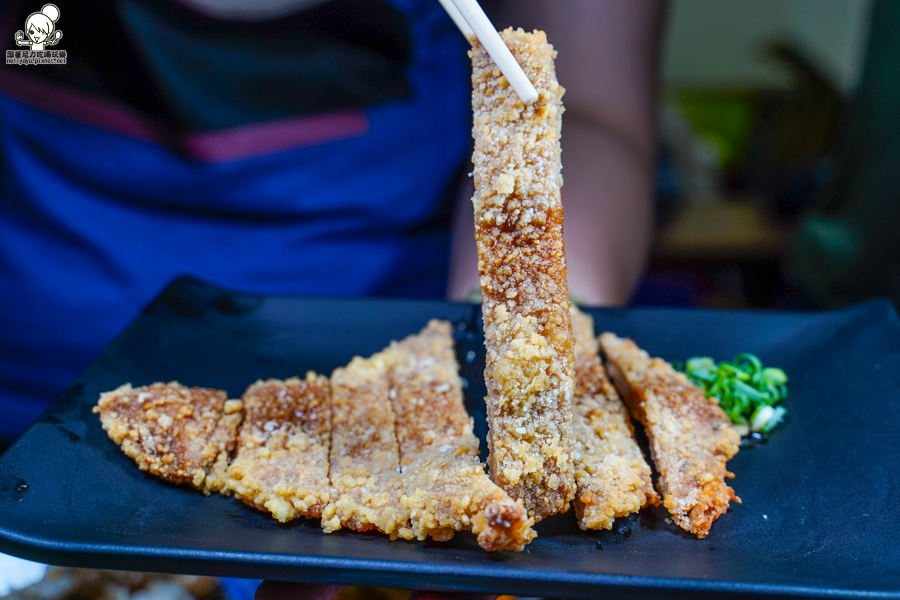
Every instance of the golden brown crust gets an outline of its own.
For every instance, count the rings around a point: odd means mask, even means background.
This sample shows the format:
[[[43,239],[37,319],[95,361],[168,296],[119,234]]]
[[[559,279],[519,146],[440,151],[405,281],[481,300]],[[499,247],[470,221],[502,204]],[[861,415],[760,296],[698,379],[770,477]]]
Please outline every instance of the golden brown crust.
[[[628,339],[622,339],[605,332],[600,338],[600,344],[607,358],[609,371],[634,416],[642,422],[649,438],[652,456],[660,474],[659,485],[666,507],[679,526],[701,538],[708,534],[712,522],[727,511],[730,499],[739,501],[732,488],[725,483],[725,478],[734,476],[726,470],[726,463],[738,450],[740,441],[723,410],[666,362],[657,358],[652,358]]]
[[[217,449],[216,458],[211,467],[207,469],[207,475],[204,484],[204,493],[218,492],[224,495],[230,495],[231,491],[227,484],[227,470],[235,449],[239,428],[243,421],[242,405],[236,400],[230,400],[225,404],[224,413],[216,427],[213,437],[213,442]]]
[[[405,510],[400,506],[399,451],[395,429],[395,417],[389,398],[389,382],[384,353],[378,353],[367,359],[356,357],[345,367],[336,369],[332,376],[332,436],[330,455],[330,480],[335,492],[322,514],[322,528],[329,533],[344,527],[358,531],[377,530],[395,537],[408,535],[408,522]]]
[[[633,429],[624,406],[603,368],[593,328],[593,319],[572,305],[571,311],[576,355],[574,415],[575,442],[574,459],[578,495],[575,502],[576,516],[582,529],[611,529],[614,519],[636,512],[648,504],[659,505],[660,499],[652,484],[650,469],[633,437]]]
[[[247,389],[242,400],[228,400],[224,392],[159,383],[132,391],[130,384],[101,396],[97,411],[111,437],[146,470],[176,483],[190,483],[206,491],[234,492],[239,499],[283,522],[302,516],[319,518],[326,533],[345,527],[360,531],[375,529],[394,537],[448,540],[459,530],[472,530],[485,550],[520,550],[536,536],[525,507],[490,480],[478,458],[478,441],[472,431],[472,421],[465,410],[449,322],[431,321],[424,330],[367,359],[356,358],[346,367],[335,371],[331,380],[311,373],[304,379],[258,381]],[[227,465],[237,437],[238,449],[233,463]],[[238,436],[236,431],[243,415],[245,419]]]
[[[471,420],[465,410],[452,337],[452,327],[448,321],[431,320],[422,331],[392,344],[386,351],[391,383],[390,399],[396,418],[397,434],[400,446],[401,466],[409,464],[417,455],[443,445],[452,443],[471,431]]]
[[[553,59],[555,54],[544,33],[507,29],[500,34],[540,95],[533,104],[525,106],[481,46],[476,43],[471,52],[473,70],[474,204],[487,357],[486,377],[491,476],[513,497],[521,500],[537,520],[567,509],[576,489],[571,455],[573,372],[574,361],[562,226],[560,140],[563,89],[556,80]]]
[[[187,387],[173,381],[134,388],[129,383],[101,395],[94,412],[99,413],[102,425],[112,441],[119,445],[124,453],[135,461],[140,469],[177,484],[190,484],[206,493],[221,490],[223,483],[223,471],[234,448],[238,426],[242,417],[242,401],[228,399],[226,392],[207,388]]]
[[[291,378],[283,381],[274,379],[253,383],[243,394],[245,417],[240,432],[236,457],[227,471],[226,483],[239,499],[260,510],[269,512],[282,523],[301,516],[319,518],[330,498],[329,467],[329,451],[331,431],[330,383],[328,379],[310,372],[305,379]]]
[[[410,519],[410,536],[422,540],[428,537],[443,541],[451,539],[456,531],[472,529],[485,550],[520,550],[536,536],[531,527],[533,520],[529,518],[521,501],[514,501],[487,477],[478,458],[478,441],[472,432],[472,422],[464,407],[462,391],[449,323],[445,321],[432,321],[420,333],[393,344],[385,353],[390,372],[391,388],[390,395],[396,416],[400,447],[402,491],[401,504],[408,512]]]

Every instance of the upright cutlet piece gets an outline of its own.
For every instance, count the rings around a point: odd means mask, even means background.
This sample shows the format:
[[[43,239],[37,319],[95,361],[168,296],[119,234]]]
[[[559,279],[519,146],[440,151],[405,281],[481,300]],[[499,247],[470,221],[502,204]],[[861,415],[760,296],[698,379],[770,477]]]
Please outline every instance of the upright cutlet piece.
[[[636,512],[648,504],[658,505],[660,501],[651,481],[651,470],[634,439],[632,426],[625,407],[607,375],[599,355],[592,317],[572,305],[571,313],[575,345],[575,382],[574,419],[575,441],[574,460],[578,492],[574,505],[580,528],[585,529],[611,529],[615,519]]]
[[[633,416],[643,424],[650,442],[651,454],[659,472],[659,486],[665,506],[679,526],[701,538],[708,535],[712,522],[727,511],[730,499],[739,501],[732,488],[725,483],[725,478],[734,476],[726,470],[726,461],[737,453],[740,440],[722,409],[702,391],[662,359],[652,358],[629,339],[622,339],[609,332],[600,336],[600,345],[607,359],[609,372],[625,400]]]
[[[385,357],[383,352],[366,359],[357,356],[345,367],[336,369],[331,377],[332,395],[332,433],[330,455],[330,479],[334,493],[322,516],[322,528],[329,533],[344,527],[358,531],[374,529],[390,535],[392,539],[400,536],[409,537],[407,513],[400,505],[399,450],[395,428],[395,417],[389,397],[389,382]]]
[[[242,418],[242,401],[229,399],[225,391],[196,387],[188,387],[173,381],[134,388],[128,383],[110,392],[102,393],[93,411],[100,414],[101,423],[111,440],[120,446],[123,452],[135,461],[140,469],[177,484],[189,483],[207,494],[224,488],[225,472],[236,441],[237,430]]]
[[[285,522],[301,516],[319,518],[330,498],[329,469],[329,450],[331,427],[330,385],[328,379],[310,372],[303,380],[297,378],[260,380],[250,386],[243,395],[245,417],[239,433],[237,455],[228,470],[227,485],[238,498],[257,509],[270,512],[278,521]]]
[[[409,512],[412,535],[421,540],[431,537],[442,541],[451,539],[456,531],[471,530],[478,535],[478,542],[486,550],[521,550],[536,535],[531,528],[534,520],[529,518],[521,501],[514,501],[486,475],[478,457],[478,440],[472,432],[472,421],[464,407],[461,382],[449,322],[432,320],[421,332],[392,345],[386,353],[392,385],[390,395],[397,420],[403,490],[401,504]]]
[[[553,61],[555,54],[544,33],[507,29],[500,35],[540,95],[532,105],[524,105],[483,48],[476,42],[470,52],[473,66],[474,208],[484,322],[490,462],[491,477],[514,498],[522,500],[530,514],[538,520],[567,509],[576,491],[571,451],[573,375],[574,359],[562,225],[560,140],[563,88],[557,83]]]

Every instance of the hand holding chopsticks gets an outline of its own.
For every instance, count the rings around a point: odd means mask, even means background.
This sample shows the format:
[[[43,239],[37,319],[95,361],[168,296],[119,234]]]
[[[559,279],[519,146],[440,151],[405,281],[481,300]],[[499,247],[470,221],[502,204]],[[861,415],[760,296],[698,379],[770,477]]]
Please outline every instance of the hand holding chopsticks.
[[[532,104],[538,97],[538,93],[476,0],[439,0],[461,32],[467,37],[474,34],[520,98],[526,104]]]

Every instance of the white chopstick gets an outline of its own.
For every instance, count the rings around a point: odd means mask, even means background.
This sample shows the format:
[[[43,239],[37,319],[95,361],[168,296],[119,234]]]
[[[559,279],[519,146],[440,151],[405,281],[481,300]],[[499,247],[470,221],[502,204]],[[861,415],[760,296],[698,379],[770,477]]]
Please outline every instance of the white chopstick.
[[[439,0],[440,3],[467,40],[470,35],[474,35],[474,32],[451,0]]]
[[[445,9],[466,37],[473,32],[522,101],[526,104],[532,104],[538,97],[538,93],[476,0],[440,0]],[[467,23],[468,27],[464,28],[460,21]],[[447,4],[451,4],[456,10],[452,11]]]

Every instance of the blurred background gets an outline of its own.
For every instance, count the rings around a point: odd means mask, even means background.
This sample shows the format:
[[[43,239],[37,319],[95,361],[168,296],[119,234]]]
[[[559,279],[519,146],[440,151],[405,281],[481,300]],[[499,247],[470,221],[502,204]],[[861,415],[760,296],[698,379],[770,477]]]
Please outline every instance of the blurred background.
[[[663,104],[661,108],[656,237],[650,268],[632,301],[639,305],[683,305],[713,307],[801,307],[815,304],[805,297],[791,271],[792,244],[807,213],[818,205],[833,175],[837,142],[862,76],[873,3],[869,0],[684,0],[672,2],[662,68]]]
[[[877,296],[900,298],[900,291],[866,276],[857,266],[874,264],[873,269],[897,270],[889,249],[873,259],[861,249],[866,238],[865,227],[849,230],[828,220],[828,208],[847,205],[841,198],[884,196],[874,205],[895,207],[882,218],[897,230],[897,196],[890,184],[855,192],[866,176],[865,167],[846,168],[853,157],[866,156],[866,144],[854,142],[873,125],[853,111],[866,112],[865,83],[883,81],[879,67],[898,71],[897,62],[867,61],[873,22],[887,28],[882,35],[897,31],[897,3],[877,2],[887,20],[872,19],[877,0],[674,0],[670,6],[662,69],[655,237],[649,266],[632,299],[632,305],[746,308],[826,308]],[[51,569],[44,581],[28,586],[45,575],[41,567],[30,569],[10,559],[0,563],[0,597],[28,599],[99,598],[225,598],[226,590],[214,579]],[[824,280],[826,256],[831,250],[842,255],[856,251],[854,261],[845,261],[839,284]],[[344,597],[403,598],[409,592],[349,590]],[[250,597],[255,583],[227,582],[235,597]],[[877,160],[900,173],[900,157],[883,149]],[[862,283],[852,278],[862,272]]]

